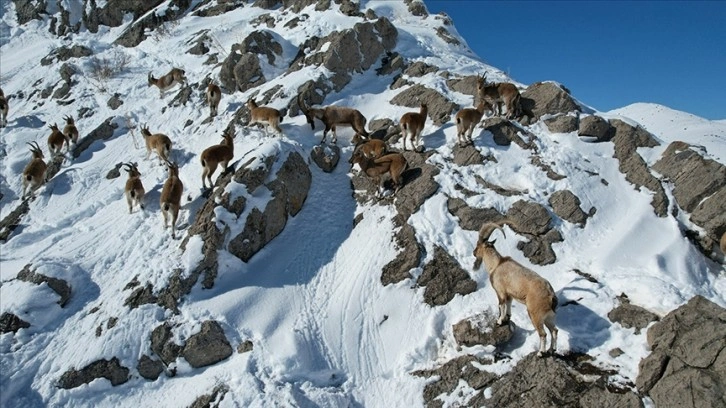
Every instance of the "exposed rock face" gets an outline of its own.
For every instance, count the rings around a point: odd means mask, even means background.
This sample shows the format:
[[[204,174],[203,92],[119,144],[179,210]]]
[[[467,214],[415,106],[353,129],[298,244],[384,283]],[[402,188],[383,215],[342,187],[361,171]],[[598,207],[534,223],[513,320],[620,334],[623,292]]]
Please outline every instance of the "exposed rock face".
[[[468,95],[471,95],[473,98],[471,106],[476,105],[476,97],[477,93],[478,79],[476,75],[471,75],[466,77],[458,78],[451,78],[446,81],[447,86],[452,90]]]
[[[686,304],[670,313],[648,330],[648,343],[652,351],[650,355],[640,362],[640,371],[636,381],[636,386],[640,392],[650,396],[657,407],[661,408],[682,407],[726,407],[726,310],[700,296],[695,296]]]
[[[114,386],[122,384],[128,381],[129,375],[129,369],[120,365],[119,359],[115,357],[110,360],[100,360],[92,363],[80,370],[69,370],[62,375],[58,382],[58,387],[65,389],[70,389],[75,388],[99,378],[105,378],[111,382]]]
[[[231,356],[233,351],[222,329],[218,323],[214,321],[204,321],[200,332],[191,336],[187,341],[180,354],[189,362],[192,367],[197,368],[215,364]]]
[[[404,172],[403,179],[404,186],[399,192],[395,201],[396,208],[401,222],[405,222],[413,214],[418,211],[425,201],[436,193],[439,189],[439,185],[434,178],[440,172],[437,167],[425,162],[429,155],[411,152],[404,152],[403,154],[408,163],[408,170]]]
[[[554,115],[560,113],[566,113],[574,111],[580,112],[579,106],[570,95],[568,91],[559,85],[552,82],[537,82],[526,89],[521,95],[521,100],[523,111],[526,115],[532,117],[533,121],[539,120],[540,117],[546,114]]]
[[[267,81],[263,74],[259,59],[261,55],[266,59],[268,64],[272,65],[276,64],[276,59],[282,55],[282,46],[275,40],[270,32],[262,31],[255,31],[246,37],[241,44],[233,45],[228,56],[223,62],[219,77],[222,87],[229,92],[238,91],[242,92],[260,85]]]
[[[43,21],[43,15],[47,14],[47,0],[36,1],[20,0],[12,0],[17,14],[18,24],[23,25],[34,19]]]
[[[590,115],[582,118],[581,117],[578,132],[578,136],[585,136],[594,137],[597,142],[602,142],[609,141],[614,135],[614,130],[606,120],[599,116],[594,115]]]
[[[641,330],[645,328],[651,323],[659,320],[659,316],[639,306],[633,305],[630,303],[627,297],[623,295],[619,297],[621,304],[608,313],[608,318],[613,322],[619,323],[626,328],[635,328],[635,334],[639,334]]]
[[[444,305],[453,299],[456,294],[465,295],[474,292],[477,287],[476,282],[470,278],[468,274],[459,264],[455,259],[440,247],[435,247],[434,259],[424,266],[423,272],[416,283],[420,286],[425,286],[424,301],[431,306]]]
[[[483,164],[488,159],[481,155],[481,154],[477,148],[470,144],[465,145],[467,146],[461,147],[458,143],[454,145],[452,150],[453,154],[453,162],[459,166],[465,166]]]
[[[397,94],[390,102],[392,104],[417,109],[419,108],[421,103],[427,104],[428,110],[428,116],[434,124],[440,126],[445,123],[451,121],[451,113],[459,109],[458,105],[448,99],[436,90],[431,89],[419,84],[417,84]]]
[[[62,46],[54,50],[48,55],[41,59],[41,65],[45,66],[53,64],[59,61],[66,61],[72,58],[76,58],[87,57],[93,55],[93,51],[89,48],[81,45],[75,45],[71,47]]]
[[[400,282],[411,277],[410,270],[419,266],[424,250],[422,246],[417,242],[414,229],[409,224],[404,223],[400,230],[396,233],[395,238],[396,245],[401,251],[393,260],[383,267],[381,278],[381,283],[385,286],[394,283]]]
[[[579,126],[579,120],[577,116],[564,114],[560,114],[556,116],[545,120],[545,124],[551,133],[569,133],[578,130]]]
[[[447,204],[448,211],[453,215],[459,218],[459,225],[464,229],[474,231],[479,231],[483,224],[490,222],[498,222],[504,220],[504,215],[495,209],[491,208],[474,208],[467,205],[465,201],[459,198],[449,198]]]
[[[701,244],[709,250],[717,243],[720,237],[726,230],[726,166],[718,162],[704,157],[697,152],[696,148],[682,142],[673,142],[668,147],[659,161],[652,168],[669,179],[674,184],[673,195],[679,207],[685,211],[691,213],[691,221],[704,229],[710,241],[704,239]]]
[[[667,217],[668,199],[662,186],[658,179],[652,175],[646,163],[637,152],[637,148],[644,147],[653,147],[659,145],[657,141],[650,133],[639,127],[634,127],[626,123],[619,120],[612,120],[610,123],[615,130],[615,136],[611,139],[615,145],[614,157],[619,160],[619,170],[625,174],[627,180],[638,188],[645,187],[654,193],[651,203],[655,212],[660,217]]]
[[[219,2],[212,0],[203,0],[194,7],[193,15],[200,17],[211,17],[223,14],[232,10],[243,7],[245,3],[244,0],[231,0],[223,2]]]
[[[437,380],[429,383],[425,386],[423,394],[426,408],[438,408],[443,407],[443,401],[437,398],[443,394],[448,395],[452,393],[463,379],[470,387],[477,391],[482,390],[493,383],[497,379],[496,375],[477,368],[477,365],[482,365],[491,364],[493,361],[483,359],[470,355],[464,355],[449,361],[437,369],[417,371],[411,374],[425,378],[438,377]],[[469,405],[472,406],[481,406],[479,405]]]
[[[167,22],[173,21],[184,14],[191,5],[191,0],[170,0],[169,5],[160,16],[155,13],[153,13],[135,15],[135,19],[139,16],[143,16],[124,31],[113,43],[127,47],[134,47],[146,39],[146,32],[155,30]],[[153,1],[148,2],[132,0],[128,0],[133,2],[136,10],[132,10],[132,12],[142,9],[148,4],[154,4],[154,8],[161,2]],[[109,10],[113,7],[124,7],[123,2],[109,2],[103,10]],[[84,8],[84,20],[94,18],[94,13],[92,11],[87,14]],[[137,3],[145,4],[139,8]]]
[[[580,207],[581,203],[578,197],[568,190],[561,190],[552,194],[549,199],[549,203],[555,213],[561,218],[567,221],[580,226],[584,226],[587,220],[588,216]]]
[[[177,344],[172,341],[172,332],[171,327],[168,323],[164,323],[153,330],[151,334],[151,350],[159,357],[164,365],[168,365],[176,360],[183,347]]]
[[[496,322],[496,317],[485,313],[465,319],[455,324],[452,329],[454,338],[458,345],[470,347],[477,345],[491,345],[495,346],[507,343],[513,337],[512,323],[500,326]]]
[[[20,204],[3,219],[0,222],[0,242],[3,243],[7,241],[14,230],[19,226],[23,216],[27,214],[29,210],[29,200],[23,200]]]
[[[27,282],[39,285],[45,283],[61,297],[58,303],[61,307],[64,307],[70,299],[71,295],[71,288],[65,280],[47,276],[31,271],[31,265],[27,264],[17,275],[17,279]]]
[[[506,218],[514,222],[510,226],[517,232],[525,235],[530,238],[529,242],[520,241],[517,246],[532,263],[539,265],[544,265],[552,263],[557,259],[551,247],[552,244],[563,240],[562,236],[556,229],[552,228],[551,218],[546,208],[537,203],[520,200],[512,205],[507,213]]]
[[[193,404],[188,407],[190,408],[204,408],[219,407],[222,400],[223,400],[226,393],[229,392],[229,386],[221,384],[213,388],[210,394],[206,394],[201,396],[195,400]]]
[[[12,332],[13,334],[22,328],[29,328],[30,324],[12,313],[4,312],[0,318],[0,334],[8,333]]]
[[[153,381],[157,379],[164,370],[165,366],[161,361],[152,359],[152,358],[146,355],[142,355],[142,356],[139,360],[137,367],[137,370],[142,377],[148,380]]]
[[[340,159],[340,148],[337,146],[332,146],[328,145],[322,146],[314,146],[309,156],[315,164],[325,172],[328,173],[332,172],[337,166]]]
[[[535,136],[506,119],[499,117],[493,117],[484,120],[483,125],[486,130],[492,133],[494,142],[498,145],[503,146],[508,146],[513,142],[524,149],[532,149],[533,147],[531,143]],[[521,134],[527,136],[527,142],[524,141],[520,135]]]

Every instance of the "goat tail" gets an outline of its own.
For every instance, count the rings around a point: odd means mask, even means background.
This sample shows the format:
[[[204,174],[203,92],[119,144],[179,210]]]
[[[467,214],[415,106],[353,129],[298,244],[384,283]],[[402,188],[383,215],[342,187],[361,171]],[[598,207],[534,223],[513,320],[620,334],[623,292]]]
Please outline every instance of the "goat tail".
[[[557,296],[552,296],[551,301],[551,309],[554,313],[555,312],[558,306],[558,300]]]
[[[32,177],[31,175],[27,175],[26,178],[26,179],[28,182],[32,181]]]
[[[282,123],[283,121],[284,116],[281,114],[279,116],[279,122]]]
[[[201,158],[201,163],[203,167],[207,167],[206,160],[203,158]]]
[[[129,194],[132,199],[136,198],[136,194],[135,190],[130,190]]]
[[[170,210],[170,204],[168,203],[164,203],[163,206],[163,210],[167,212]]]

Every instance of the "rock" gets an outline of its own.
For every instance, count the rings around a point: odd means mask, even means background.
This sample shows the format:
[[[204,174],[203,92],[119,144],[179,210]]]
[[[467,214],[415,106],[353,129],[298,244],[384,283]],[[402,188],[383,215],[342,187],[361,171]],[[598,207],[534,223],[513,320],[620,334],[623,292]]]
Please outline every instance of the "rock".
[[[383,57],[381,67],[376,69],[377,75],[390,75],[398,71],[402,70],[405,64],[402,56],[396,52],[392,52]]]
[[[488,345],[497,346],[509,342],[513,335],[512,324],[498,325],[496,321],[496,317],[486,313],[459,321],[452,328],[454,338],[459,346],[464,346],[471,347],[477,345]]]
[[[537,236],[529,236],[530,240],[528,242],[522,241],[518,242],[517,247],[534,265],[547,265],[556,262],[556,256],[552,248],[552,244],[560,242],[564,240],[559,231],[555,229],[552,229],[543,235]]]
[[[413,77],[421,77],[430,73],[437,73],[440,69],[434,65],[428,64],[422,61],[416,61],[405,69],[403,73],[408,76]]]
[[[652,175],[646,163],[643,159],[637,152],[637,148],[642,147],[650,147],[657,146],[658,142],[646,131],[639,127],[634,127],[629,125],[624,122],[614,119],[610,123],[615,129],[615,136],[611,139],[615,145],[614,155],[619,161],[619,170],[626,176],[626,180],[634,185],[638,188],[645,187],[654,193],[651,203],[657,216],[662,217],[667,216],[668,204],[668,198],[660,182],[656,177]]]
[[[573,111],[580,112],[580,107],[570,95],[569,92],[560,85],[552,82],[537,82],[528,87],[521,95],[521,102],[523,111],[527,116],[531,116],[534,122],[542,116],[546,114],[555,115],[559,113],[565,114]]]
[[[148,380],[155,381],[165,369],[165,365],[159,360],[155,360],[144,354],[138,361],[137,370],[142,377]]]
[[[580,226],[584,226],[587,220],[588,216],[580,207],[581,203],[578,197],[568,190],[561,190],[553,193],[550,197],[548,201],[554,212],[556,214],[561,218],[567,221]]]
[[[172,335],[171,326],[167,323],[163,323],[154,329],[151,334],[151,349],[156,355],[160,357],[162,363],[167,366],[175,361],[179,355],[183,347],[172,341]]]
[[[189,363],[193,368],[198,368],[215,364],[227,358],[232,355],[233,350],[219,324],[214,321],[204,321],[200,332],[191,336],[187,341],[181,352],[181,354]]]
[[[336,168],[340,158],[340,149],[338,146],[322,145],[317,145],[311,150],[310,157],[313,162],[326,173],[330,173]]]
[[[113,110],[115,110],[119,108],[124,102],[120,98],[120,94],[116,93],[114,93],[114,95],[108,100],[107,105],[107,106]]]
[[[492,133],[495,144],[502,146],[508,146],[513,142],[524,149],[532,149],[534,148],[531,142],[535,137],[534,135],[519,127],[507,119],[499,117],[494,117],[483,120],[483,127],[488,131]],[[521,134],[527,137],[527,142],[524,141],[520,135]]]
[[[209,0],[204,0],[196,5],[193,9],[193,15],[199,17],[211,17],[220,15],[236,9],[244,7],[244,0],[239,0],[220,2]]]
[[[547,209],[538,203],[523,200],[519,200],[510,207],[507,213],[507,218],[513,222],[512,228],[519,233],[534,235],[542,235],[551,229],[551,218]]]
[[[439,126],[451,121],[451,113],[460,107],[437,91],[426,87],[423,85],[417,84],[397,94],[390,102],[391,104],[401,106],[418,109],[421,103],[427,104],[428,110],[428,116],[435,125]]]
[[[404,0],[404,3],[408,5],[408,9],[411,14],[415,16],[424,17],[428,17],[428,11],[423,1],[417,0]]]
[[[463,94],[472,96],[472,107],[475,103],[478,90],[478,75],[470,75],[465,77],[459,78],[455,78],[447,79],[446,82],[447,86],[452,90]]]
[[[309,168],[300,154],[296,152],[291,152],[276,174],[276,178],[268,184],[268,188],[272,191],[273,196],[283,195],[286,199],[286,213],[293,217],[296,216],[301,209],[307,197],[308,192],[312,183],[312,174]]]
[[[252,351],[254,347],[254,346],[252,342],[253,341],[247,340],[238,345],[237,349],[237,353],[240,354],[246,353]]]
[[[31,271],[31,264],[27,264],[15,277],[19,280],[39,285],[44,283],[60,296],[58,303],[61,307],[65,307],[71,296],[71,288],[65,280],[51,277]]]
[[[594,115],[590,115],[582,118],[581,117],[578,132],[578,136],[594,137],[597,142],[605,142],[611,140],[614,135],[614,130],[607,121],[601,117]]]
[[[90,48],[80,45],[75,45],[71,47],[62,46],[54,50],[49,54],[41,59],[41,66],[47,66],[62,61],[66,61],[72,58],[77,58],[88,57],[94,54]]]
[[[13,0],[15,11],[17,16],[18,24],[22,26],[34,19],[42,21],[44,20],[44,16],[49,14],[46,10],[47,2],[45,1],[37,1]]]
[[[726,310],[714,303],[700,296],[695,296],[684,305],[666,315],[661,321],[651,326],[647,333],[648,343],[653,352],[640,362],[636,386],[640,392],[651,397],[655,405],[660,408],[683,407],[719,407],[726,406],[726,320]]]
[[[493,208],[473,208],[468,206],[465,201],[459,198],[449,198],[447,202],[448,211],[459,219],[459,226],[464,229],[472,231],[479,231],[483,224],[489,222],[498,222],[504,220],[505,216],[495,209]]]
[[[396,196],[395,204],[401,223],[405,223],[411,215],[417,212],[427,199],[434,195],[439,190],[439,185],[435,180],[435,176],[439,173],[439,169],[435,166],[425,162],[431,154],[422,154],[414,152],[404,152],[403,154],[408,163],[408,169],[402,174],[403,182],[403,186],[399,191]]]
[[[545,120],[545,124],[551,133],[570,133],[578,130],[579,126],[579,120],[577,116],[565,114],[560,114],[556,116]]]
[[[0,222],[0,242],[6,242],[14,231],[20,224],[23,216],[27,214],[30,208],[29,205],[29,200],[24,200],[3,219]]]
[[[421,377],[437,379],[426,384],[423,393],[423,397],[426,407],[443,407],[442,401],[438,398],[443,395],[448,395],[453,393],[463,380],[473,389],[479,391],[490,385],[497,379],[496,375],[483,370],[479,367],[483,365],[491,364],[491,361],[480,358],[470,355],[462,355],[447,362],[440,367],[430,370],[422,370],[413,372],[412,374]]]
[[[229,386],[222,384],[215,386],[211,393],[203,395],[197,398],[188,408],[209,408],[216,407],[218,408],[226,393],[229,392]]]
[[[425,287],[424,296],[424,302],[432,306],[445,305],[458,294],[462,296],[476,291],[477,285],[475,281],[471,279],[466,271],[462,269],[458,262],[453,258],[444,250],[437,246],[435,250],[433,259],[423,267],[423,272],[417,281],[417,285]]]
[[[91,382],[96,379],[101,378],[105,378],[110,381],[113,387],[127,382],[129,377],[129,369],[120,365],[119,359],[115,357],[110,360],[99,360],[92,363],[80,370],[76,370],[72,369],[64,373],[58,381],[58,387],[65,389],[72,389]]]
[[[0,318],[0,333],[15,333],[19,330],[23,328],[29,328],[31,325],[14,314],[8,312],[4,312]]]
[[[381,283],[385,286],[392,284],[398,283],[406,279],[411,278],[410,270],[419,266],[424,250],[416,239],[413,227],[405,222],[394,237],[396,246],[400,251],[395,258],[383,267],[381,277]]]
[[[645,328],[651,323],[659,320],[659,316],[639,306],[633,305],[629,302],[627,296],[623,295],[619,297],[621,304],[608,313],[608,317],[610,321],[621,324],[625,328],[635,328],[635,334],[639,334],[641,330]]]
[[[461,147],[457,142],[454,146],[452,150],[453,154],[453,160],[456,165],[461,166],[479,165],[484,164],[486,160],[481,154],[477,148],[470,144],[463,147]]]
[[[152,13],[141,13],[135,16],[135,21],[128,27],[123,32],[113,43],[119,45],[130,48],[136,46],[146,39],[148,32],[154,31],[162,27],[165,23],[174,21],[181,17],[191,7],[191,0],[170,0],[167,7],[162,14]],[[128,6],[126,4],[132,3],[138,9],[133,11],[135,12],[146,7],[144,6],[153,4],[152,8],[155,8],[161,2],[157,0],[151,0],[147,2],[132,1],[132,2],[110,2],[105,5],[105,9]],[[85,13],[88,9],[84,9],[84,16],[94,16],[93,9],[87,14]],[[144,2],[143,6],[137,5]],[[96,14],[102,14],[97,11]],[[115,25],[117,27],[120,23]]]

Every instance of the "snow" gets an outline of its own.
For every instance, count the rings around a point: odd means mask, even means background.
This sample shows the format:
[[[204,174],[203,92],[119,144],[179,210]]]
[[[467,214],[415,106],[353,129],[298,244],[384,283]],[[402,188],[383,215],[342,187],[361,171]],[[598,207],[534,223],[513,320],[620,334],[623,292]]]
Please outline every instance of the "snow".
[[[111,117],[119,126],[109,140],[96,142],[78,158],[66,160],[60,172],[40,190],[18,230],[0,248],[0,312],[12,312],[32,325],[13,334],[0,334],[0,404],[5,407],[64,406],[186,406],[221,383],[231,388],[219,406],[421,406],[426,379],[409,374],[415,370],[432,368],[466,352],[491,356],[494,348],[457,349],[450,327],[463,318],[496,311],[496,299],[485,270],[472,270],[476,232],[464,230],[446,208],[447,197],[458,197],[475,207],[494,207],[503,213],[521,198],[545,205],[553,192],[568,188],[581,199],[583,210],[598,209],[583,229],[561,220],[557,225],[565,241],[554,245],[557,262],[544,266],[532,265],[516,247],[523,238],[508,228],[496,247],[550,280],[562,303],[578,301],[558,310],[559,352],[582,351],[594,356],[599,366],[618,368],[623,384],[636,378],[640,359],[648,354],[645,330],[638,334],[606,319],[622,292],[633,302],[663,316],[698,294],[726,307],[726,271],[703,256],[683,237],[673,217],[659,218],[653,214],[648,190],[636,190],[619,171],[611,143],[585,143],[574,134],[552,134],[540,123],[530,126],[543,160],[567,178],[554,182],[530,162],[530,152],[515,146],[496,146],[487,132],[475,134],[475,146],[484,155],[493,155],[498,162],[459,168],[451,160],[456,130],[452,122],[439,127],[428,121],[421,142],[436,152],[428,162],[439,167],[439,190],[409,220],[430,261],[436,246],[446,249],[477,282],[477,291],[434,308],[423,303],[423,289],[414,286],[421,267],[411,271],[414,279],[383,287],[380,282],[381,268],[397,256],[393,205],[359,204],[352,198],[348,165],[352,130],[340,129],[341,162],[331,174],[311,165],[312,186],[302,210],[288,221],[282,233],[246,263],[220,249],[218,275],[211,290],[198,285],[180,302],[178,315],[153,304],[131,309],[123,304],[132,291],[125,288],[132,279],[161,289],[177,268],[187,274],[201,261],[201,239],[192,237],[184,253],[163,227],[158,202],[166,172],[153,155],[147,160],[138,125],[169,135],[185,188],[178,226],[183,236],[203,203],[199,152],[217,142],[237,109],[253,96],[281,84],[285,97],[273,100],[272,107],[285,107],[302,83],[320,74],[313,66],[282,76],[300,45],[312,35],[322,36],[362,21],[333,11],[302,10],[309,16],[295,28],[283,27],[293,16],[281,9],[270,11],[248,6],[214,17],[185,16],[168,34],[156,33],[131,50],[111,44],[126,26],[71,35],[72,42],[93,48],[96,58],[129,58],[129,65],[115,77],[99,82],[89,77],[89,59],[67,61],[78,69],[72,94],[76,101],[66,107],[28,94],[60,82],[59,65],[41,66],[37,62],[59,46],[72,43],[48,33],[49,20],[34,20],[19,28],[10,1],[3,6],[0,76],[4,93],[10,98],[9,127],[0,130],[3,154],[0,158],[1,218],[20,204],[21,173],[30,155],[25,142],[36,141],[44,147],[48,124],[62,121],[63,115],[73,115],[83,136]],[[201,30],[207,30],[222,61],[231,47],[259,28],[271,33],[284,48],[274,65],[263,63],[263,74],[275,76],[257,89],[223,96],[218,119],[203,125],[209,109],[202,101],[202,91],[194,91],[189,105],[168,107],[178,87],[161,99],[156,88],[147,88],[146,73],[165,74],[171,66],[183,66],[191,84],[219,75],[219,67],[203,64],[207,57],[185,53]],[[233,348],[250,339],[255,349],[200,370],[179,359],[177,377],[146,381],[135,368],[142,354],[150,355],[150,332],[164,321],[171,323],[178,343],[198,331],[202,320],[218,320]],[[434,33],[443,22],[434,16],[423,19],[410,15],[402,2],[368,1],[364,5],[389,18],[400,32],[396,51],[409,60],[420,60],[449,70],[454,76],[487,73],[492,80],[513,80],[473,55],[466,45],[450,46]],[[639,123],[665,143],[659,147],[638,151],[653,163],[671,140],[683,140],[704,147],[711,158],[726,164],[726,123],[707,120],[652,104],[636,104],[600,115]],[[272,155],[282,159],[294,151],[306,158],[322,136],[322,130],[311,131],[303,116],[284,119],[282,139],[255,128],[237,128],[234,166]],[[341,92],[328,95],[325,104],[354,106],[370,119],[399,116],[409,110],[388,103],[400,91],[387,88],[394,76],[377,77],[373,69],[357,75]],[[131,372],[130,381],[115,388],[104,378],[68,391],[55,387],[62,373],[100,359],[117,357]],[[512,357],[483,368],[501,375],[537,348],[539,340],[523,307],[517,304],[511,309],[519,330],[513,344],[502,351]],[[125,176],[108,181],[104,175],[120,161],[137,161],[147,193],[147,209],[129,214],[123,194]],[[230,183],[228,191],[249,201],[239,219],[218,209],[217,220],[239,233],[251,208],[264,208],[271,195],[264,186],[250,193],[243,184]],[[30,262],[38,273],[66,280],[73,290],[69,304],[60,309],[57,295],[46,285],[34,285],[14,278]],[[441,76],[431,74],[411,80],[443,92],[462,107],[471,105],[470,97],[447,89]],[[480,186],[475,177],[522,194],[502,197]],[[275,28],[256,27],[248,23],[267,11],[279,21]],[[82,7],[79,2],[64,0],[74,22]],[[125,103],[115,112],[106,103],[117,92]],[[460,383],[461,401],[466,402],[472,390]],[[598,283],[586,280],[573,270],[589,273]],[[93,116],[78,116],[81,107],[93,110]],[[621,357],[609,356],[614,347],[626,351]],[[478,194],[464,197],[457,184]],[[119,318],[115,328],[107,328],[108,319]],[[443,401],[455,406],[454,396]],[[364,217],[353,226],[356,214]]]

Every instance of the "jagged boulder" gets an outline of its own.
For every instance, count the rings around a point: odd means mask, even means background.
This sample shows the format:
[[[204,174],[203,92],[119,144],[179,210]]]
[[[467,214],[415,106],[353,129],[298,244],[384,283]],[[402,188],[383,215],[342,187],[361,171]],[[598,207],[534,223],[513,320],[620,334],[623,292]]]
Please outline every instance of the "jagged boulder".
[[[550,132],[555,133],[570,133],[578,130],[579,126],[579,120],[578,116],[574,115],[564,114],[559,114],[555,116],[550,118],[549,118],[544,121],[546,125]]]
[[[73,45],[72,47],[62,46],[55,49],[45,57],[41,58],[41,65],[46,66],[62,61],[66,61],[72,58],[76,58],[87,57],[93,55],[93,51],[88,47],[81,45]]]
[[[627,296],[623,295],[618,297],[620,304],[609,312],[607,316],[610,321],[615,322],[626,328],[635,328],[635,334],[639,334],[641,330],[645,328],[651,323],[659,320],[659,316],[639,306],[631,304]]]
[[[649,396],[658,408],[684,407],[726,407],[726,310],[714,303],[700,296],[695,296],[686,304],[671,312],[648,330],[647,339],[652,352],[640,362],[636,386],[641,393]]]
[[[391,104],[401,106],[418,109],[421,103],[427,104],[428,110],[428,116],[434,124],[440,126],[450,121],[452,112],[458,110],[459,106],[434,89],[428,88],[423,85],[418,84],[412,86],[396,95],[390,102]]]
[[[687,212],[691,213],[691,221],[703,228],[715,244],[726,229],[726,175],[726,166],[714,160],[707,158],[700,154],[695,147],[683,142],[673,142],[668,147],[659,161],[654,164],[653,169],[669,179],[673,184],[673,195],[680,208]],[[704,242],[703,246],[710,249],[711,245]]]
[[[200,331],[189,338],[181,352],[182,357],[189,362],[192,367],[197,368],[203,367],[218,363],[232,355],[233,350],[220,325],[215,321],[206,321],[202,323]]]
[[[610,125],[615,129],[615,134],[611,141],[615,144],[614,156],[619,162],[619,170],[626,176],[626,180],[633,184],[638,188],[644,187],[654,193],[651,202],[655,212],[660,217],[667,217],[668,199],[660,182],[651,172],[643,158],[638,154],[637,149],[643,147],[653,147],[659,145],[658,141],[647,131],[639,127],[634,127],[622,121],[615,119],[610,121]]]
[[[556,261],[556,256],[551,246],[554,243],[564,241],[559,231],[553,228],[550,214],[545,207],[537,203],[520,200],[512,205],[506,214],[506,218],[512,221],[511,228],[529,238],[529,242],[521,241],[516,245],[532,263],[539,265],[544,265],[552,263]]]
[[[19,280],[39,285],[44,283],[59,295],[60,298],[58,304],[62,307],[64,307],[70,299],[72,293],[70,285],[64,280],[37,273],[31,270],[31,265],[27,264],[15,277]]]
[[[580,208],[581,201],[575,194],[568,190],[560,190],[553,193],[550,197],[548,201],[555,214],[567,221],[580,226],[584,226],[589,215]]]
[[[336,168],[340,158],[340,147],[333,145],[317,145],[311,150],[310,157],[313,162],[321,169],[325,172],[330,173]]]
[[[187,408],[204,408],[219,407],[220,403],[223,399],[226,393],[230,390],[229,386],[221,384],[214,387],[210,394],[206,394],[199,397]]]
[[[483,224],[489,222],[498,222],[504,220],[504,215],[495,209],[493,208],[474,208],[467,205],[465,201],[459,198],[449,198],[447,202],[447,208],[450,213],[458,218],[459,218],[459,226],[464,229],[474,231],[479,231]]]
[[[100,378],[104,378],[110,381],[113,387],[127,382],[129,377],[129,369],[120,365],[120,361],[115,357],[110,360],[99,360],[92,363],[80,370],[71,369],[63,374],[58,381],[58,387],[65,389],[72,389],[91,382],[96,379]]]
[[[423,397],[426,407],[431,408],[438,408],[443,407],[443,402],[439,396],[452,394],[460,384],[462,380],[474,390],[480,392],[497,380],[497,375],[478,368],[484,365],[492,364],[491,360],[477,357],[470,355],[462,355],[447,362],[440,367],[430,370],[421,370],[413,372],[412,374],[420,377],[431,378],[436,378],[435,380],[426,384],[423,393]],[[467,405],[470,406],[482,406],[480,405]]]
[[[260,56],[265,56],[269,65],[274,65],[277,57],[282,57],[282,45],[276,41],[270,32],[264,31],[254,31],[239,44],[233,45],[228,56],[224,61],[220,70],[220,83],[225,90],[229,92],[238,91],[242,92],[258,86],[266,82],[259,60]]]
[[[484,120],[483,125],[484,129],[492,133],[495,144],[502,146],[508,146],[513,142],[524,149],[533,149],[532,141],[534,140],[535,136],[507,119],[500,117],[492,117]],[[526,136],[527,141],[526,142],[520,135]]]
[[[424,296],[424,302],[432,306],[444,305],[450,301],[458,294],[462,296],[476,291],[477,287],[476,281],[472,280],[466,271],[461,267],[457,261],[442,248],[436,247],[434,251],[434,255],[432,260],[424,266],[423,271],[417,281],[418,286],[425,287]]]
[[[614,130],[607,120],[597,115],[589,115],[580,119],[578,131],[578,136],[583,137],[590,137],[594,138],[596,142],[605,142],[610,140],[614,135]]]
[[[214,0],[203,0],[196,5],[193,9],[193,15],[200,17],[211,17],[220,15],[236,9],[244,7],[245,3],[245,0],[230,0],[223,2],[218,2]]]
[[[47,5],[47,1],[12,0],[14,4],[19,25],[24,25],[34,19],[43,21],[43,16],[48,14],[46,9]]]
[[[564,114],[575,111],[579,112],[581,110],[579,106],[571,96],[568,90],[560,85],[553,82],[538,82],[529,86],[521,95],[521,103],[524,114],[531,117],[533,121],[539,120],[545,114],[555,115],[559,113]]]
[[[496,321],[496,317],[488,313],[483,313],[460,321],[453,325],[452,329],[454,338],[459,346],[464,346],[471,347],[477,345],[490,345],[497,346],[509,342],[513,336],[512,323],[499,326]]]
[[[155,360],[145,354],[139,359],[137,366],[137,370],[142,377],[148,380],[154,381],[164,372],[165,366],[160,360]]]
[[[408,163],[408,169],[403,175],[403,180],[404,186],[397,195],[395,202],[396,209],[399,215],[400,222],[405,222],[413,214],[417,212],[427,199],[434,195],[439,190],[439,185],[435,180],[435,176],[439,173],[439,169],[435,166],[426,162],[430,154],[422,154],[408,151],[403,153]]]
[[[404,223],[394,237],[396,246],[400,251],[395,258],[383,267],[381,277],[381,283],[385,286],[400,282],[411,277],[410,270],[419,266],[424,250],[416,239],[413,227],[409,223]]]
[[[115,44],[130,48],[136,46],[146,39],[147,33],[156,30],[165,23],[173,21],[183,15],[191,5],[191,0],[168,0],[168,6],[160,13],[144,13],[136,14],[136,10],[142,10],[146,7],[137,5],[139,3],[154,4],[154,8],[160,3],[156,1],[143,2],[145,1],[132,1],[134,8],[135,21],[113,42]],[[108,2],[104,8],[105,11],[113,8],[111,7],[124,7],[126,2]],[[89,21],[94,18],[92,12],[88,12],[84,7],[84,15]]]
[[[167,323],[163,323],[155,328],[152,332],[150,337],[151,343],[151,349],[161,360],[164,365],[168,365],[176,360],[182,350],[182,346],[174,343],[172,339],[173,335],[171,326]]]
[[[453,161],[456,165],[461,166],[480,165],[485,163],[488,159],[483,156],[475,146],[468,144],[462,147],[458,143],[453,146],[452,150],[453,156]]]
[[[0,334],[8,333],[12,332],[13,334],[22,328],[29,328],[30,324],[20,318],[16,315],[8,312],[4,312],[0,318]]]
[[[453,78],[447,79],[446,83],[449,88],[454,91],[459,92],[463,94],[469,95],[473,97],[472,106],[476,103],[476,99],[478,83],[478,77],[475,75],[469,75],[469,76],[458,78]]]

